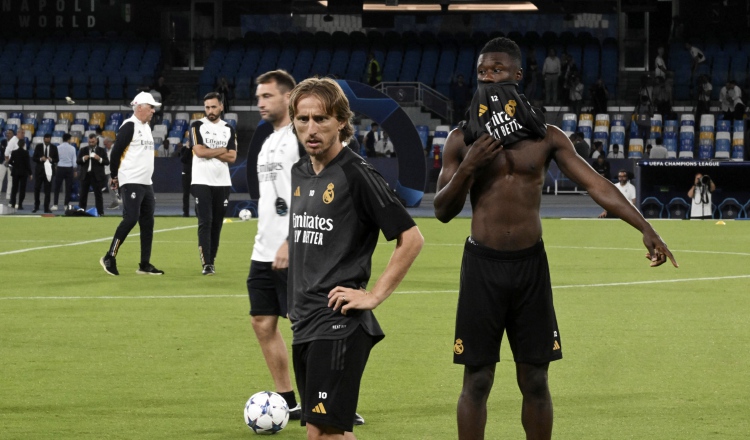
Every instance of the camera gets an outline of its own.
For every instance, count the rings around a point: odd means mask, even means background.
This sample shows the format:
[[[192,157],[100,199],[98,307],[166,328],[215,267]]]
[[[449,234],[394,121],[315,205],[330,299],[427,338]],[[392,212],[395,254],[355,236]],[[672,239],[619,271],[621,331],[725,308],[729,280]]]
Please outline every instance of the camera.
[[[709,175],[704,175],[701,179],[701,183],[704,185],[708,185],[711,183],[711,179]]]

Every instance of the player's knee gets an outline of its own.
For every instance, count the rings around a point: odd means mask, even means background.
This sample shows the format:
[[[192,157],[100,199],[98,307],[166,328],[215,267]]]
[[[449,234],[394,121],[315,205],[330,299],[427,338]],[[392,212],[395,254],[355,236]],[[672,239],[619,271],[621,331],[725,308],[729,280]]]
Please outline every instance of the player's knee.
[[[260,315],[258,316],[252,316],[251,318],[252,326],[256,335],[260,339],[267,339],[273,337],[277,329],[276,320],[270,316]]]
[[[488,397],[494,382],[494,372],[489,369],[483,369],[471,372],[467,370],[465,374],[462,395],[463,395],[473,400],[483,400]]]
[[[538,398],[546,398],[549,394],[547,371],[542,369],[535,369],[518,375],[518,385],[523,395],[527,397]]]

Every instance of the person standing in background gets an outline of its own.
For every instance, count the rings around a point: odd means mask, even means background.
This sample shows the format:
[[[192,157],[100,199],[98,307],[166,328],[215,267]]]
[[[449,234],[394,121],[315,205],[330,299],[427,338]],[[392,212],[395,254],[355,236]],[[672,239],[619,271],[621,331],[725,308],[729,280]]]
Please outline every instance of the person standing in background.
[[[71,138],[71,134],[65,133],[62,137],[63,143],[57,147],[59,159],[54,187],[54,198],[51,210],[54,211],[58,209],[59,195],[61,188],[64,182],[65,187],[64,206],[69,205],[72,197],[73,180],[77,177],[76,165],[77,161],[77,157],[76,148],[68,142]]]
[[[55,169],[59,159],[57,147],[51,143],[51,133],[46,133],[43,138],[43,143],[38,144],[35,149],[32,160],[36,163],[35,170],[34,201],[34,208],[32,212],[37,212],[40,207],[40,194],[43,187],[44,192],[44,213],[51,213],[50,202],[52,183],[55,176]],[[51,173],[48,177],[46,168],[50,168]]]
[[[135,274],[146,275],[163,275],[164,271],[154,267],[150,262],[152,248],[154,224],[155,200],[151,179],[154,171],[154,142],[149,123],[160,104],[155,101],[150,93],[140,92],[131,103],[133,115],[122,123],[112,149],[110,166],[112,183],[111,189],[120,192],[123,203],[123,219],[118,226],[107,253],[99,261],[106,273],[115,276],[119,275],[116,263],[116,257],[122,244],[137,222],[140,228],[140,262]]]
[[[195,156],[192,163],[191,184],[191,193],[195,198],[195,208],[198,219],[198,246],[203,275],[215,275],[215,261],[218,251],[221,232],[231,190],[231,178],[228,166],[236,161],[237,141],[235,129],[220,118],[223,111],[222,94],[215,92],[210,92],[203,97],[205,117],[193,123],[190,130],[192,148]]]
[[[189,143],[186,144],[180,144],[179,155],[182,168],[181,174],[182,194],[182,205],[183,217],[190,217],[190,189],[192,178],[192,173],[193,153]]]
[[[25,198],[27,183],[32,177],[29,152],[25,147],[25,139],[18,139],[16,147],[11,154],[8,163],[10,168],[13,181],[13,187],[10,199],[9,207],[14,207],[18,210],[23,210],[23,202]]]

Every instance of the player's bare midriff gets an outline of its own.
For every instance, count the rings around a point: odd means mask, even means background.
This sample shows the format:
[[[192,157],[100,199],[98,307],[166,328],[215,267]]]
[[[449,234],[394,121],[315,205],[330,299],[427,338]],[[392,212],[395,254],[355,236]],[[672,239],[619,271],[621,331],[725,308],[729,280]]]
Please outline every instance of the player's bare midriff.
[[[494,161],[476,172],[475,179],[470,191],[470,198],[473,210],[471,229],[472,238],[484,246],[503,251],[519,250],[531,247],[541,239],[542,235],[540,208],[542,189],[549,160],[549,152],[548,143],[543,140],[524,140],[503,148]],[[463,150],[462,157],[469,148]]]

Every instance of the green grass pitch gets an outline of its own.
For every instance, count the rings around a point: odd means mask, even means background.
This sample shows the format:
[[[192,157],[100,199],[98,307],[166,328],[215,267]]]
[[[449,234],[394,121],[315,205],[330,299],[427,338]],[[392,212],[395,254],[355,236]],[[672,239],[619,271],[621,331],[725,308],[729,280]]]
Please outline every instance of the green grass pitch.
[[[152,262],[167,273],[161,277],[135,275],[139,252],[138,236],[131,236],[122,247],[118,260],[121,277],[107,276],[99,265],[119,219],[55,218],[0,218],[0,439],[241,439],[253,436],[242,420],[242,408],[249,395],[273,386],[249,322],[245,284],[256,223],[236,221],[225,224],[215,277],[202,277],[198,258],[195,219],[157,218]],[[555,410],[555,439],[745,439],[750,437],[750,287],[750,222],[659,221],[654,224],[676,255],[681,267],[649,268],[639,233],[621,221],[547,220],[543,222],[565,359],[550,365],[550,384]],[[359,439],[456,439],[455,409],[463,368],[452,364],[453,327],[462,244],[469,231],[469,220],[458,219],[445,226],[433,219],[417,219],[426,240],[423,251],[400,288],[375,312],[388,337],[374,348],[364,377],[358,410],[367,422],[354,430]],[[522,438],[519,397],[510,349],[504,344],[488,409],[487,439]],[[395,244],[382,241],[372,262],[374,277],[382,270]],[[292,422],[278,438],[304,438],[303,428]],[[283,333],[288,342],[292,333],[285,323]]]

